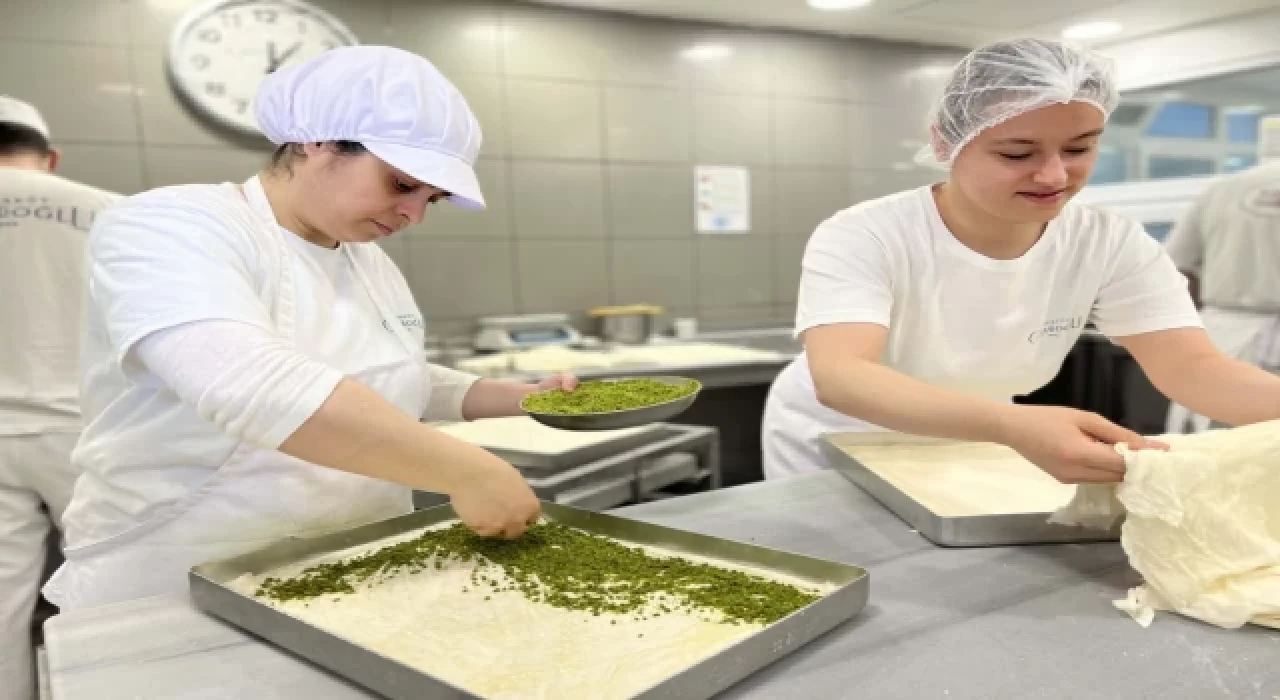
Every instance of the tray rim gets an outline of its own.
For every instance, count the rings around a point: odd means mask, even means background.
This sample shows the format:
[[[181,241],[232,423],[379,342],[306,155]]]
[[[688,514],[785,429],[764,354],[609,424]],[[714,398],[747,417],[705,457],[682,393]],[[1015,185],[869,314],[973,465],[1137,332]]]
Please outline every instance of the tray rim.
[[[880,504],[935,545],[957,548],[999,546],[1111,542],[1119,540],[1123,520],[1107,531],[1070,525],[1048,523],[1051,512],[1040,512],[988,515],[948,516],[937,514],[843,450],[840,446],[855,443],[866,445],[925,445],[974,444],[970,441],[888,432],[836,432],[823,433],[820,444],[833,469],[874,498]]]
[[[227,587],[225,582],[252,571],[245,565],[257,562],[259,571],[302,559],[456,519],[451,506],[446,504],[324,535],[289,538],[242,555],[197,565],[188,574],[191,597],[198,608],[364,688],[391,698],[465,698],[483,700],[483,697],[310,624]],[[710,543],[738,555],[756,554],[774,565],[767,568],[816,583],[828,583],[836,587],[809,605],[751,635],[733,643],[638,692],[632,699],[683,698],[709,698],[861,613],[870,596],[870,572],[863,567],[750,543],[543,501],[543,513],[553,520],[635,544],[653,544],[681,552],[720,559],[728,563],[763,565],[743,558],[692,551],[678,544],[679,540]],[[611,534],[611,529],[652,534],[642,539]]]

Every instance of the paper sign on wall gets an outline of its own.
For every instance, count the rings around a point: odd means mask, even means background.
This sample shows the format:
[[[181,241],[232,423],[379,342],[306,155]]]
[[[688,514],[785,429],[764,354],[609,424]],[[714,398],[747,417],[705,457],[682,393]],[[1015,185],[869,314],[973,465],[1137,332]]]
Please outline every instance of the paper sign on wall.
[[[1257,163],[1261,164],[1271,162],[1280,162],[1280,115],[1269,115],[1259,120],[1258,151]]]
[[[696,230],[701,233],[740,233],[750,231],[750,196],[749,173],[748,168],[729,166],[695,166],[695,186]]]

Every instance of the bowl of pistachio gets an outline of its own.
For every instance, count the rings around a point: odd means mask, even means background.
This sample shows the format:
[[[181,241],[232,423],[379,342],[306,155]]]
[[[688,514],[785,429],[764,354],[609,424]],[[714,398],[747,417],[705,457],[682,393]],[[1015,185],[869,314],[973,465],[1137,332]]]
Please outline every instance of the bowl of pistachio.
[[[553,428],[577,431],[610,430],[634,427],[668,420],[682,413],[692,405],[701,389],[701,384],[696,380],[679,377],[657,376],[653,377],[604,379],[583,381],[572,391],[553,389],[530,394],[521,403],[522,410],[536,421]]]

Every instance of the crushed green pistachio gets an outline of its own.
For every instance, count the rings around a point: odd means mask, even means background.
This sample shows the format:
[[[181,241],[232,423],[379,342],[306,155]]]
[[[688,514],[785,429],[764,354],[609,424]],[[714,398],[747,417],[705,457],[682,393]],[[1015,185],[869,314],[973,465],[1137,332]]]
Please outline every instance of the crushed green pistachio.
[[[770,624],[818,599],[819,594],[758,576],[674,557],[656,557],[636,548],[554,522],[536,524],[517,540],[481,538],[460,523],[444,529],[426,531],[417,538],[337,562],[310,567],[294,578],[266,578],[255,595],[279,601],[306,600],[329,594],[354,593],[358,584],[375,585],[385,578],[402,572],[431,574],[440,562],[473,566],[470,577],[473,586],[485,586],[494,591],[515,591],[534,602],[597,616],[603,613],[636,615],[638,619],[678,613],[699,614],[711,620],[737,624]]]
[[[630,379],[616,381],[598,380],[581,382],[574,391],[555,389],[528,395],[521,404],[524,409],[536,413],[564,415],[576,415],[634,409],[673,401],[693,394],[700,386],[696,380],[685,380],[678,383],[667,383],[649,379]]]

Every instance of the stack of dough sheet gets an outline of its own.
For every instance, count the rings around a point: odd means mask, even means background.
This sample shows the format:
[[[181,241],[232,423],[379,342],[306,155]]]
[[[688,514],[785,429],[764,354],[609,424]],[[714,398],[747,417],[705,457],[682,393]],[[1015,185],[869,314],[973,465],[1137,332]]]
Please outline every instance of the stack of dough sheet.
[[[1062,486],[1009,448],[996,445],[947,441],[891,434],[849,434],[828,436],[825,445],[834,466],[934,542],[954,545],[1007,544],[1120,538],[1130,563],[1145,580],[1115,604],[1145,626],[1151,624],[1157,611],[1171,611],[1228,629],[1250,624],[1280,628],[1280,420],[1233,429],[1157,437],[1170,445],[1170,450],[1116,448],[1126,462],[1126,476],[1120,485]]]
[[[1280,629],[1280,420],[1233,429],[1160,437],[1171,446],[1168,451],[1119,449],[1128,467],[1123,484],[1082,486],[1073,502],[1054,517],[1058,521],[1087,523],[1099,519],[1125,517],[1121,541],[1132,567],[1142,574],[1145,582],[1116,604],[1145,626],[1151,624],[1157,610],[1172,611],[1225,628],[1237,628],[1249,623]]]

